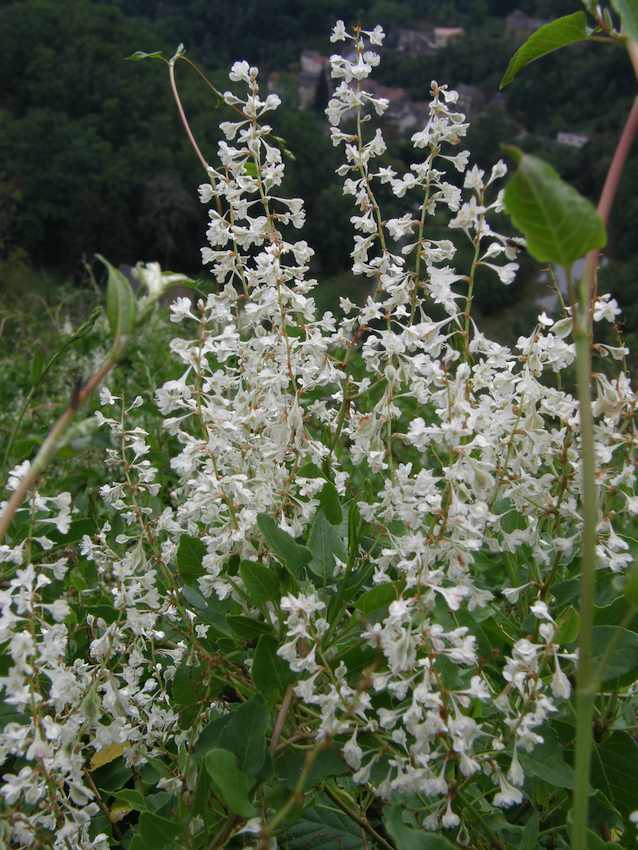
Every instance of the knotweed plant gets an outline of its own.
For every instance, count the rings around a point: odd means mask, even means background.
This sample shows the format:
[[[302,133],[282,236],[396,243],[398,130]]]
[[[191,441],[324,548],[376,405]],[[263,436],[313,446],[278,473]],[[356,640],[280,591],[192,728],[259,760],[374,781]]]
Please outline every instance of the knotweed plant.
[[[581,414],[573,383],[575,303],[539,320],[512,348],[490,340],[476,327],[471,304],[482,274],[511,286],[525,241],[504,230],[504,160],[484,173],[462,148],[468,127],[454,90],[433,81],[423,127],[413,134],[414,161],[404,174],[388,165],[380,121],[389,104],[368,86],[385,33],[337,23],[331,38],[340,51],[330,58],[334,90],[326,111],[333,144],[344,151],[338,173],[353,204],[353,273],[370,281],[366,303],[340,302],[342,318],[315,312],[303,201],[284,193],[284,158],[270,123],[280,98],[262,94],[257,68],[235,62],[224,101],[234,112],[198,195],[211,210],[202,259],[215,287],[207,297],[179,298],[170,306],[177,333],[169,350],[181,374],[158,389],[154,400],[124,397],[115,383],[101,389],[98,422],[110,439],[99,533],[65,542],[77,521],[70,494],[32,490],[0,554],[5,578],[0,592],[2,812],[0,846],[62,850],[176,848],[451,848],[568,847],[574,740],[574,678],[577,665],[579,571],[583,547]],[[623,342],[609,342],[619,311],[616,302],[603,294],[593,298],[593,429],[598,507],[596,532],[597,609],[593,651],[602,664],[594,717],[597,758],[591,780],[596,798],[591,841],[618,839],[635,847],[631,815],[638,801],[612,773],[625,758],[635,776],[637,642],[634,605],[623,595],[636,532],[636,398],[627,375]],[[163,419],[169,458],[154,457],[143,422],[152,403]],[[460,243],[469,243],[471,264],[465,269],[456,260]],[[8,490],[19,488],[29,464],[14,469]],[[447,222],[447,239],[430,235],[433,220]],[[405,211],[387,219],[383,204]],[[157,470],[170,461],[170,478]]]

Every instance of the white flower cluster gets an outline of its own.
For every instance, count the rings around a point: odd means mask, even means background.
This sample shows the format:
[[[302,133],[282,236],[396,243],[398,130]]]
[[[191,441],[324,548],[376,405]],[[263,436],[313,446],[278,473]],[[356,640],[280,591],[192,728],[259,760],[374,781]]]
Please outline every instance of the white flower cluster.
[[[304,240],[288,241],[284,231],[304,224],[303,202],[280,192],[285,164],[263,117],[280,103],[275,94],[261,98],[256,69],[237,61],[229,75],[245,92],[223,96],[239,120],[223,123],[218,164],[199,191],[203,204],[215,199],[202,255],[218,290],[195,304],[181,297],[171,306],[171,319],[188,327],[170,346],[182,375],[158,388],[155,401],[178,448],[170,462],[176,480],[168,507],[158,508],[159,485],[145,430],[131,423],[138,409],[104,391],[99,422],[111,431],[108,465],[122,474],[100,492],[117,521],[81,544],[82,556],[96,566],[96,586],[113,607],[111,620],[97,614],[86,624],[86,657],[67,662],[69,602],[48,594],[49,584],[64,577],[65,562],[31,564],[31,542],[48,549],[44,535],[0,549],[0,559],[19,568],[0,598],[0,642],[10,646],[10,670],[0,681],[5,700],[24,716],[0,732],[0,754],[20,757],[26,766],[4,777],[12,840],[25,848],[37,829],[58,834],[53,847],[101,848],[104,837],[89,840],[87,826],[97,806],[96,789],[87,786],[87,759],[110,745],[122,746],[128,764],[140,764],[182,738],[169,684],[187,651],[209,661],[214,650],[194,599],[232,600],[245,614],[279,630],[279,653],[296,677],[296,695],[311,712],[318,741],[336,738],[355,779],[385,797],[419,794],[431,807],[421,820],[426,829],[459,827],[458,786],[475,775],[490,783],[493,804],[505,807],[522,802],[524,777],[519,755],[542,741],[542,726],[570,696],[575,657],[558,639],[551,587],[578,555],[581,538],[578,405],[557,378],[575,360],[569,312],[557,321],[542,314],[532,331],[512,348],[490,341],[477,330],[470,313],[478,269],[485,268],[507,286],[513,281],[521,240],[495,233],[489,220],[504,208],[497,184],[507,170],[499,161],[487,176],[458,147],[468,129],[456,93],[434,82],[424,127],[411,138],[419,158],[403,176],[382,161],[386,148],[381,131],[363,132],[389,105],[366,90],[366,80],[378,62],[383,30],[348,32],[339,21],[331,39],[347,46],[330,60],[336,87],[327,109],[333,144],[344,146],[343,191],[355,201],[353,272],[371,279],[371,293],[361,308],[342,298],[343,320],[316,315],[308,271],[313,251]],[[276,569],[257,517],[267,513],[288,536],[306,539],[319,507],[324,472],[367,529],[366,548],[349,555],[348,568],[336,555],[334,577],[314,586],[309,579],[260,612],[252,606],[236,568],[237,559],[259,559]],[[626,376],[596,375],[595,435],[602,518],[598,535],[599,568],[616,573],[624,570],[631,558],[614,518],[638,511],[634,467],[636,397]],[[383,595],[379,610],[365,617],[358,608],[332,609],[353,566],[369,567],[366,591]],[[205,548],[197,591],[184,595],[176,577],[175,555],[182,535],[197,537]],[[480,625],[497,606],[512,613],[507,656],[493,657]],[[33,518],[69,530],[70,496],[33,497]],[[403,214],[384,220],[379,199],[386,192],[415,200]],[[334,635],[342,628],[360,642],[358,662],[341,653]],[[434,215],[449,215],[450,239],[431,239],[427,221]],[[471,269],[455,269],[456,236],[472,244]],[[614,321],[618,306],[603,295],[594,306],[595,321]],[[621,360],[624,348],[599,345],[598,352]]]

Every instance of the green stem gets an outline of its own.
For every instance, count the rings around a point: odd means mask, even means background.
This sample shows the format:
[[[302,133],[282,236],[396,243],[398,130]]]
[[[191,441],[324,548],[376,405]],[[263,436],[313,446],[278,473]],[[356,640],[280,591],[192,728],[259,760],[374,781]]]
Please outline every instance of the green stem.
[[[91,394],[117,362],[119,351],[111,353],[103,365],[73,397],[69,405],[52,428],[26,473],[22,478],[0,515],[0,542],[2,541],[16,513],[41,474],[57,452],[62,438],[74,419],[80,406]]]
[[[598,515],[591,388],[590,304],[591,279],[583,275],[576,293],[571,268],[566,268],[574,325],[574,336],[576,351],[577,392],[579,405],[581,444],[583,526],[580,588],[580,628],[578,650],[579,654],[577,674],[576,705],[575,781],[573,799],[572,850],[586,850],[587,842],[589,779],[592,747],[592,721],[595,696],[595,685],[592,658],[592,643],[594,604],[596,551],[596,536]]]
[[[596,293],[598,250],[593,250],[588,254],[583,275],[576,294],[570,268],[567,276],[574,326],[578,396],[580,409],[584,528],[581,576],[580,627],[576,698],[576,718],[575,777],[571,850],[586,850],[587,834],[589,777],[592,746],[592,721],[598,671],[593,670],[591,654],[592,650],[593,610],[595,583],[595,552],[597,513],[592,409],[591,404],[591,312]],[[638,99],[635,99],[617,145],[605,182],[598,206],[600,217],[607,223],[625,163],[638,129]],[[638,45],[630,40],[626,46],[635,71],[638,77]]]

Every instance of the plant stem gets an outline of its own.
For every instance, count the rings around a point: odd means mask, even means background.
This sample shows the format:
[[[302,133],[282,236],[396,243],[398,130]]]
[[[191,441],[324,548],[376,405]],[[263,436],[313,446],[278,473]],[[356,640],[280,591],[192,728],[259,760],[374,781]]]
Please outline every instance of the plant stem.
[[[597,209],[605,224],[607,224],[622,172],[638,128],[638,96],[634,101],[619,140],[610,166],[605,181]],[[590,282],[590,292],[592,296],[592,304],[595,299],[597,284],[597,268],[600,251],[596,248],[587,255],[583,278]]]
[[[572,850],[587,850],[587,837],[589,780],[592,743],[592,721],[595,691],[592,661],[592,641],[595,585],[596,537],[598,514],[597,500],[591,386],[590,309],[590,279],[583,275],[576,294],[570,267],[567,273],[574,325],[574,336],[576,351],[577,392],[579,405],[581,444],[583,526],[580,587],[580,630],[579,634],[576,703],[575,781],[573,799]]]
[[[0,515],[0,541],[1,543],[18,509],[37,480],[57,451],[60,441],[75,417],[80,405],[87,399],[116,363],[117,357],[112,353],[100,368],[74,396],[67,408],[54,425],[26,473],[21,479],[17,487]]]
[[[189,140],[199,160],[208,175],[208,164],[199,147],[190,128],[181,100],[178,93],[175,77],[175,58],[169,62],[169,74],[171,87],[176,103],[179,115]]]
[[[591,332],[593,304],[595,299],[599,250],[592,250],[587,256],[584,271],[576,293],[571,269],[567,270],[567,276],[574,326],[578,396],[580,413],[584,527],[581,575],[579,657],[577,675],[576,712],[575,778],[571,843],[572,850],[586,850],[587,842],[589,778],[592,746],[592,720],[597,684],[591,658],[595,583],[595,554],[597,513],[592,409],[591,404]],[[607,224],[622,172],[638,128],[638,97],[633,104],[617,145],[605,182],[597,210],[603,220]],[[629,41],[627,49],[638,77],[638,45]]]

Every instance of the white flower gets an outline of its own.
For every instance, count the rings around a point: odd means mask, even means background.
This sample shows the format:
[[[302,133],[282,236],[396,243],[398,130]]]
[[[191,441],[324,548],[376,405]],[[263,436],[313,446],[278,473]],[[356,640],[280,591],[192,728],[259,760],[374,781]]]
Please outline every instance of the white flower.
[[[552,693],[558,698],[569,699],[571,694],[571,685],[568,678],[561,669],[559,663],[558,655],[556,653],[555,658],[555,671],[552,677],[551,684]]]
[[[330,42],[334,43],[338,41],[345,41],[347,36],[345,25],[343,20],[338,20],[335,25],[333,29],[332,33],[330,37]]]
[[[237,82],[242,81],[250,84],[250,75],[251,69],[247,61],[237,61],[233,63],[229,75],[230,79]]]

